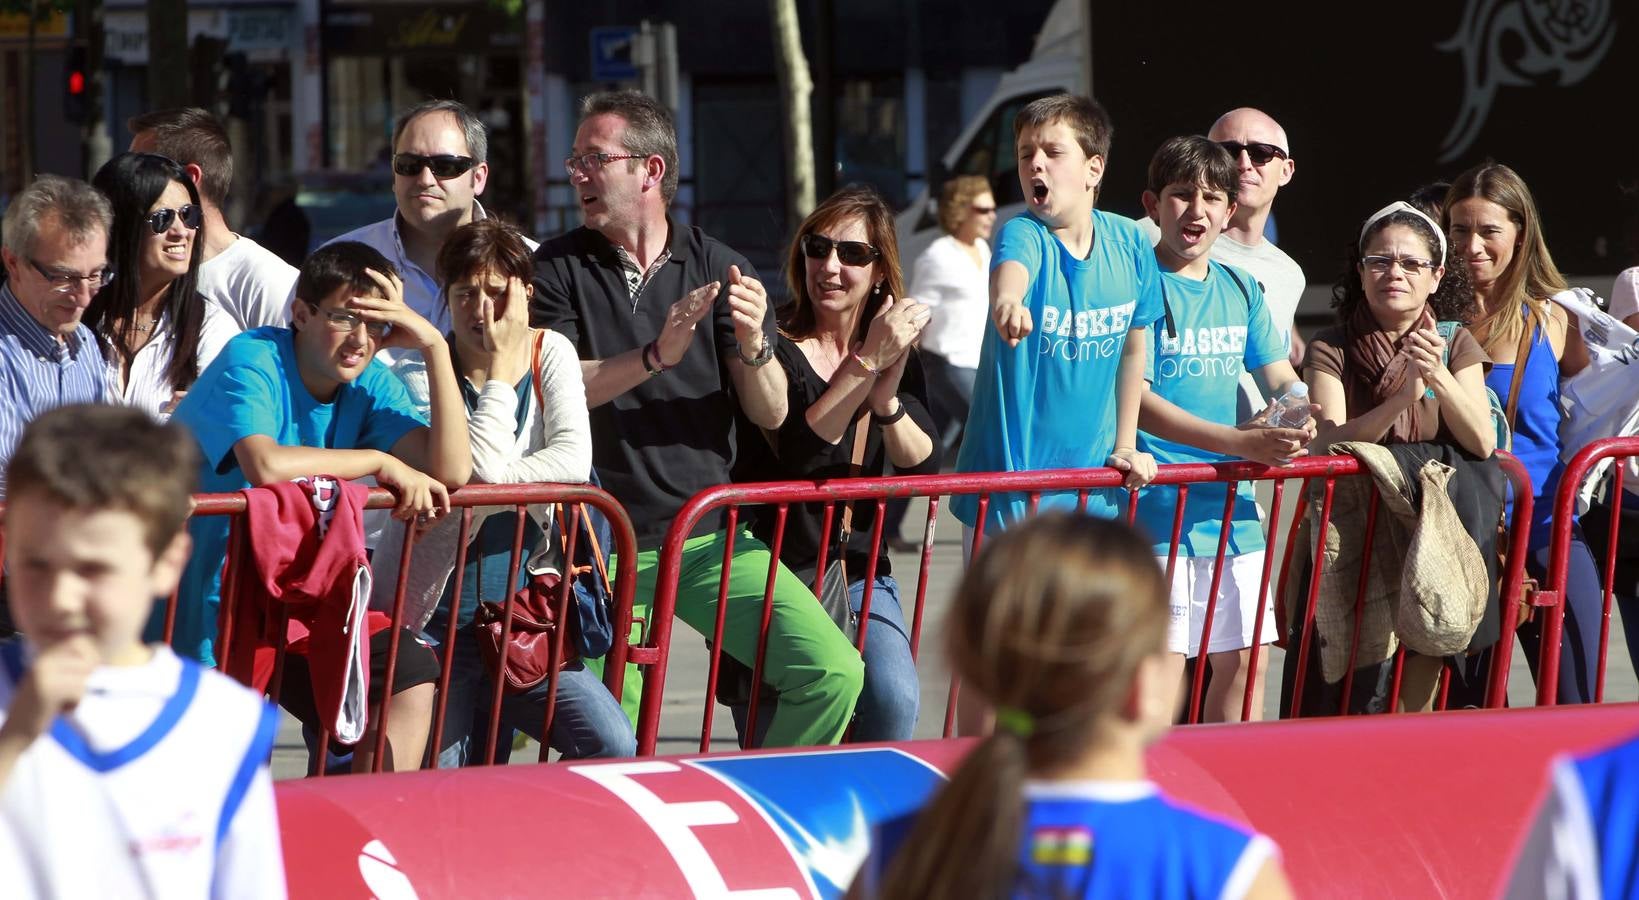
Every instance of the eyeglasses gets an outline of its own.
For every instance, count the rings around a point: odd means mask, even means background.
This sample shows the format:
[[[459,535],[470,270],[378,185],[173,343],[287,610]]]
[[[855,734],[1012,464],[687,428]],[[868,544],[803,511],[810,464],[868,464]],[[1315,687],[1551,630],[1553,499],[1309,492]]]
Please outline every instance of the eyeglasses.
[[[856,266],[865,266],[880,258],[880,251],[868,243],[857,241],[835,241],[819,234],[805,234],[800,241],[802,250],[809,259],[824,260],[828,258],[834,248],[840,261],[845,265]]]
[[[94,292],[111,283],[115,276],[114,271],[106,267],[90,274],[84,275],[68,271],[47,269],[32,258],[26,258],[29,263],[49,284],[52,291],[60,293],[71,293],[82,282]]]
[[[174,219],[180,219],[183,226],[191,230],[197,230],[202,225],[202,209],[194,204],[188,204],[175,209],[163,208],[155,210],[145,218],[153,234],[157,235],[164,234],[169,228]]]
[[[338,333],[351,333],[363,324],[368,335],[373,339],[379,340],[387,335],[391,330],[391,324],[383,322],[367,322],[357,311],[341,310],[324,310],[309,301],[308,305],[327,320],[330,328]]]
[[[471,170],[478,163],[472,157],[446,154],[426,155],[410,153],[398,153],[393,158],[392,164],[393,170],[397,175],[412,177],[418,176],[423,169],[430,168],[435,179],[445,180],[457,177]]]
[[[969,210],[976,215],[987,215],[997,213],[997,207],[993,205],[989,206],[972,205]]]
[[[569,175],[581,174],[590,175],[610,163],[615,161],[646,158],[641,154],[613,154],[601,152],[594,152],[576,156],[567,157],[564,161],[565,168]]]
[[[1241,152],[1245,151],[1253,164],[1260,167],[1265,165],[1275,158],[1285,159],[1289,158],[1285,150],[1273,144],[1258,142],[1254,142],[1245,144],[1233,141],[1219,141],[1218,144],[1229,152],[1234,158],[1238,159]]]
[[[1389,274],[1393,265],[1398,264],[1404,273],[1410,276],[1415,276],[1427,271],[1431,272],[1437,267],[1431,259],[1411,257],[1363,256],[1361,260],[1362,265],[1373,274],[1379,276]]]

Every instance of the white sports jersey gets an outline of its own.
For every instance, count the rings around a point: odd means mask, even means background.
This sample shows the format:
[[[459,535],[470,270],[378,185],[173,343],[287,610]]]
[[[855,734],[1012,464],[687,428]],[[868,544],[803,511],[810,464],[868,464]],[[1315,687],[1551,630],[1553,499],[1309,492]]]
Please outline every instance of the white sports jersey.
[[[100,667],[92,673],[85,696],[72,714],[62,716],[22,754],[0,796],[0,830],[8,831],[19,866],[0,877],[0,893],[7,897],[284,898],[285,882],[268,762],[278,722],[276,708],[231,679],[178,657],[166,647],[155,647],[152,661],[137,667]],[[0,645],[0,720],[31,654],[21,641]]]

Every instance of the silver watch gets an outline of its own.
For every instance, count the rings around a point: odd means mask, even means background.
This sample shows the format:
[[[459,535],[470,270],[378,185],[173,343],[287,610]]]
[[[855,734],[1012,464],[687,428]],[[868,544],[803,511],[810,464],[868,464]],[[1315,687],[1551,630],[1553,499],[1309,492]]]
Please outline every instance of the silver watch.
[[[748,358],[743,354],[743,346],[737,345],[736,353],[741,362],[747,366],[753,368],[761,367],[770,361],[774,356],[773,342],[765,338],[759,351],[754,357]]]

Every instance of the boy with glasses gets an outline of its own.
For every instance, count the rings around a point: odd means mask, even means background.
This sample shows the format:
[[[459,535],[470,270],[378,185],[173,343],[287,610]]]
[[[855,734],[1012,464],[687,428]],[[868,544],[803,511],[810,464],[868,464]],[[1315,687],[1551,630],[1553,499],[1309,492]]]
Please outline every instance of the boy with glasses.
[[[466,414],[443,333],[405,304],[396,270],[381,254],[355,241],[322,247],[305,261],[295,289],[290,328],[263,327],[240,335],[227,345],[179,405],[172,420],[190,428],[203,453],[200,488],[206,492],[227,492],[320,473],[351,480],[370,476],[399,495],[394,517],[426,523],[449,511],[448,489],[465,484],[471,468]],[[195,546],[179,595],[173,643],[181,654],[208,664],[214,663],[221,576],[229,528],[226,516],[203,516],[190,523]],[[438,664],[430,649],[403,634],[397,636],[400,648],[388,734],[398,764],[413,767],[421,762]],[[430,389],[430,423],[416,412],[402,383],[372,356],[381,347],[413,350],[425,355]],[[372,694],[378,694],[391,635],[379,631],[372,639]]]

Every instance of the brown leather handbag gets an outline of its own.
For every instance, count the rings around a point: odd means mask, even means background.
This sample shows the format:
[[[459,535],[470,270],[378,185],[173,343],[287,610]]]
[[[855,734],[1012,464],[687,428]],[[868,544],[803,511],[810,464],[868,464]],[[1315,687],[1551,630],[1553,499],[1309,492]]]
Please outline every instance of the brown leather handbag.
[[[506,690],[516,693],[527,691],[543,683],[554,668],[560,669],[579,658],[577,629],[578,617],[574,615],[559,617],[560,576],[555,571],[531,576],[528,582],[514,594],[511,629],[506,640],[507,652],[502,666],[503,633],[506,620],[504,602],[484,601],[479,604],[475,616],[480,651],[487,669],[492,672],[501,671]],[[559,641],[559,628],[567,628]],[[554,663],[555,644],[560,648]]]

